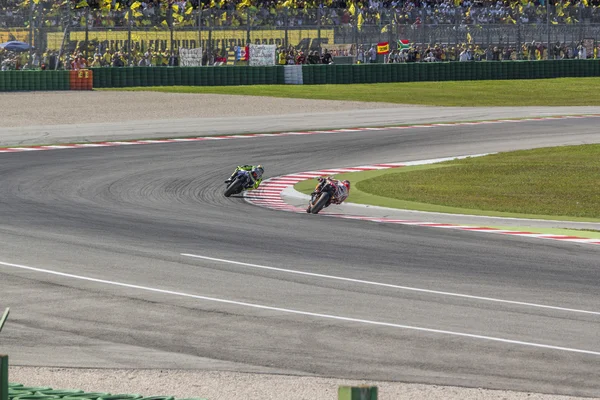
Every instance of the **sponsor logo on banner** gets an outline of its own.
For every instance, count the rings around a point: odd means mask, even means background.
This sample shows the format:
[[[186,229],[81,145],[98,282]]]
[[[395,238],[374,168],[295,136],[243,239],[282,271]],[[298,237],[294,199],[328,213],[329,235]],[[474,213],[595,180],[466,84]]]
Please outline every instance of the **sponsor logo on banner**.
[[[174,47],[197,48],[209,48],[217,49],[232,48],[236,46],[246,46],[250,43],[255,44],[270,44],[280,46],[285,45],[286,34],[285,30],[248,30],[216,30],[211,32],[205,31],[173,31]],[[288,29],[287,34],[288,44],[297,48],[310,49],[314,48],[318,49],[322,43],[334,43],[334,31],[330,29],[321,29],[320,33],[315,29]],[[149,31],[132,30],[131,35],[132,42],[143,50],[150,48],[164,50],[171,47],[171,34],[169,30]],[[88,31],[88,40],[98,45],[116,50],[126,48],[128,39],[128,31]],[[51,49],[60,49],[63,33],[59,32],[47,33],[47,46]],[[86,33],[82,31],[72,31],[69,35],[69,42],[82,43],[86,40]]]

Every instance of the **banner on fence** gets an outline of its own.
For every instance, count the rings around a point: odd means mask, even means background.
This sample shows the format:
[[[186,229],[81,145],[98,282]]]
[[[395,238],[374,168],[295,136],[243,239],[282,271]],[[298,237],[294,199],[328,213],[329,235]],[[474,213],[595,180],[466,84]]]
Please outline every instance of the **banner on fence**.
[[[252,30],[216,30],[211,32],[203,31],[173,31],[174,48],[198,48],[225,49],[237,46],[245,46],[249,44],[271,44],[279,46],[285,45],[286,31],[274,29]],[[287,44],[293,46],[308,49],[323,43],[334,43],[334,29],[303,29],[295,30],[290,28],[287,32]],[[154,30],[150,31],[132,30],[131,37],[133,44],[144,51],[150,48],[157,50],[171,49],[171,32],[167,30]],[[127,47],[128,35],[127,30],[113,31],[89,31],[87,39],[91,42],[95,42],[101,49],[109,48],[113,50],[120,50]],[[62,41],[63,33],[59,32],[47,33],[47,45],[49,49],[59,49]],[[86,33],[82,31],[71,31],[69,35],[69,41],[79,43],[86,41]]]
[[[322,53],[325,50],[329,51],[331,55],[335,57],[348,56],[356,56],[356,48],[355,44],[321,44]]]
[[[249,66],[275,66],[276,45],[255,45],[251,44],[249,47]]]
[[[186,67],[196,67],[202,65],[202,48],[196,48],[192,49],[180,48],[179,51],[179,66]]]
[[[11,41],[17,41],[28,42],[29,38],[29,33],[28,29],[19,28],[9,29],[0,29],[0,43]]]

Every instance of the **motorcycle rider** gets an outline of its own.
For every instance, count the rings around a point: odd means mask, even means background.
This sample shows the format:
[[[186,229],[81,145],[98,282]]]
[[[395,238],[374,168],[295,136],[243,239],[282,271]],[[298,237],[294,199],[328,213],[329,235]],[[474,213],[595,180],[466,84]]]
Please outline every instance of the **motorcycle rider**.
[[[347,199],[349,195],[350,189],[350,181],[346,180],[337,180],[330,176],[326,177],[319,177],[317,186],[315,190],[312,194],[314,195],[323,186],[328,183],[332,184],[336,189],[333,197],[329,199],[328,203],[324,206],[327,207],[331,204],[339,205]]]
[[[231,183],[239,171],[248,171],[250,177],[252,181],[251,185],[247,186],[246,189],[253,189],[251,190],[257,189],[262,181],[262,176],[264,172],[264,168],[260,164],[255,166],[249,165],[238,166],[233,173],[230,178],[225,181],[226,185],[227,184]]]

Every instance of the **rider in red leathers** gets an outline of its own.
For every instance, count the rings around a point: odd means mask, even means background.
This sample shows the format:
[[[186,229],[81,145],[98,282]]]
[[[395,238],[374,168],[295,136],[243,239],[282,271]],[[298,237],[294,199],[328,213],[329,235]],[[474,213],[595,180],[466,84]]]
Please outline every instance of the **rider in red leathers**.
[[[339,205],[347,199],[349,195],[350,189],[350,182],[347,180],[337,180],[330,176],[326,177],[318,177],[318,183],[313,193],[317,192],[324,185],[329,182],[336,188],[334,195],[325,206],[326,208],[331,204]]]

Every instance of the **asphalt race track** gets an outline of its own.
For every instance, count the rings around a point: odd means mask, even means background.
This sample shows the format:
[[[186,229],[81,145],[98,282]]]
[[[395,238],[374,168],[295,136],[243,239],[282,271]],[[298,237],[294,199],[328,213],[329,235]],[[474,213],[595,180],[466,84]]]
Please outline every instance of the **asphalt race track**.
[[[263,163],[268,177],[306,170],[414,160],[554,145],[600,142],[597,118],[480,126],[346,133],[16,153],[0,155],[0,304],[12,307],[10,322],[2,333],[2,350],[10,354],[12,365],[95,367],[209,369],[270,372],[492,388],[600,397],[600,250],[594,246],[409,226],[379,224],[273,211],[249,205],[241,198],[223,198],[224,181],[238,163]],[[182,253],[255,264],[251,266],[183,256]],[[293,273],[282,269],[326,275],[320,276]]]

